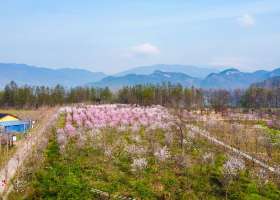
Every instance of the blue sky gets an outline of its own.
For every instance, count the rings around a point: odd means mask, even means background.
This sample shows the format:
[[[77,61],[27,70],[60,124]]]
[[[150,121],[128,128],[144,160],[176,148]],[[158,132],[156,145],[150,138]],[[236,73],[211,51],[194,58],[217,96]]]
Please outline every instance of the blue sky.
[[[189,64],[203,66],[231,66],[248,71],[259,69],[269,69],[280,67],[280,0],[236,0],[232,1],[222,0],[104,0],[46,0],[0,0],[0,62],[9,62],[24,63],[55,68],[68,67],[86,68],[95,71],[103,71],[107,73],[113,73],[138,66],[162,63],[169,64]]]

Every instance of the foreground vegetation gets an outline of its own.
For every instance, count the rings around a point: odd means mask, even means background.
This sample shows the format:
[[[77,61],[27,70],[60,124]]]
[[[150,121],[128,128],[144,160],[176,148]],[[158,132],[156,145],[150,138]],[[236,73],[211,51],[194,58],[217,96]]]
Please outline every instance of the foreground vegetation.
[[[54,132],[41,162],[31,161],[27,165],[27,172],[20,176],[14,190],[10,195],[8,199],[114,199],[118,196],[140,199],[280,199],[280,189],[271,180],[268,173],[261,169],[255,170],[250,163],[235,155],[230,154],[198,137],[183,127],[180,120],[171,116],[160,107],[148,108],[139,108],[124,106],[96,106],[64,109],[57,128]],[[38,163],[35,167],[34,162]]]

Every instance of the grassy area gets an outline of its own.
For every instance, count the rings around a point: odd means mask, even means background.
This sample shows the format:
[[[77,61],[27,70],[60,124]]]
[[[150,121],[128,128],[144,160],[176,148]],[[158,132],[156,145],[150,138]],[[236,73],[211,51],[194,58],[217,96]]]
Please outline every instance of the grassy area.
[[[272,143],[277,144],[279,144],[279,148],[280,146],[280,130],[271,128],[269,127],[264,123],[259,123],[260,126],[265,130],[267,134],[270,138],[272,142]]]
[[[9,199],[105,199],[109,199],[95,193],[92,189],[98,189],[113,195],[120,195],[142,199],[265,199],[280,199],[280,192],[276,186],[269,182],[264,183],[253,178],[249,168],[243,169],[234,175],[229,175],[224,172],[224,165],[228,158],[223,151],[209,144],[203,140],[185,137],[183,148],[179,145],[179,137],[175,134],[171,136],[163,130],[148,130],[143,128],[137,131],[109,129],[104,129],[99,133],[80,129],[80,135],[69,140],[66,146],[62,147],[54,133],[46,150],[44,162],[39,166],[33,167],[34,171],[24,178],[29,180],[24,189],[10,194]],[[157,148],[163,149],[166,145],[165,153],[155,154]],[[136,159],[142,159],[142,165],[134,165]],[[63,119],[58,124],[63,125]]]
[[[4,167],[3,166],[11,156],[15,153],[16,149],[16,147],[13,147],[8,149],[3,145],[0,150],[0,168]]]

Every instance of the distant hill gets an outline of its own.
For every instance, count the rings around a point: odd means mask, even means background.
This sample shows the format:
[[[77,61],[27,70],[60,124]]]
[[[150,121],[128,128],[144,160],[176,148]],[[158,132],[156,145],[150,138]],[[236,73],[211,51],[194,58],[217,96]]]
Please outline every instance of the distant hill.
[[[147,75],[151,74],[155,71],[170,72],[177,72],[186,74],[190,76],[200,78],[204,78],[211,73],[217,73],[220,71],[218,70],[213,68],[207,67],[200,67],[188,65],[174,65],[160,64],[156,64],[158,65],[146,66],[138,67],[125,71],[116,74],[113,76],[124,76],[130,74],[143,75]]]
[[[183,73],[171,72],[163,72],[158,70],[151,73],[153,74],[145,75],[130,74],[123,76],[119,77],[115,77],[113,76],[107,77],[98,82],[92,83],[90,85],[98,87],[105,87],[107,86],[111,88],[116,89],[120,88],[124,86],[134,85],[141,84],[160,84],[165,83],[180,84],[187,87],[190,87],[194,85],[198,85],[199,79],[189,76]]]
[[[248,72],[241,72],[236,69],[232,68],[226,70],[219,73],[213,73],[209,75],[203,80],[201,82],[200,86],[203,88],[222,88],[229,89],[242,88],[246,88],[250,86],[251,84],[262,81],[268,78],[276,76],[280,76],[280,69],[278,69],[271,71],[267,71],[261,70],[250,73]]]
[[[8,83],[13,80],[20,85],[28,84],[26,85],[38,85],[53,86],[57,84],[61,84],[61,85],[69,87],[83,85],[89,82],[93,82],[98,81],[105,77],[106,75],[100,72],[92,72],[87,70],[66,68],[60,69],[52,69],[33,66],[23,64],[5,63],[0,63],[0,87],[2,88]]]
[[[253,84],[251,85],[254,87],[258,87],[272,89],[280,88],[280,76],[275,76],[277,77],[273,77],[265,80],[264,81]]]
[[[165,72],[157,70],[152,73],[148,75],[138,74],[130,74],[122,76],[113,76],[107,77],[97,82],[89,84],[91,85],[101,87],[107,86],[111,88],[119,88],[123,86],[129,86],[139,84],[160,84],[164,82],[166,83],[168,82],[174,84],[180,84],[187,87],[194,86],[209,89],[225,89],[248,88],[252,84],[258,82],[263,81],[271,77],[280,76],[280,68],[272,71],[267,71],[261,70],[250,73],[248,72],[242,72],[233,68],[231,68],[218,73],[213,73],[209,74],[206,78],[196,78],[183,73],[173,72]]]

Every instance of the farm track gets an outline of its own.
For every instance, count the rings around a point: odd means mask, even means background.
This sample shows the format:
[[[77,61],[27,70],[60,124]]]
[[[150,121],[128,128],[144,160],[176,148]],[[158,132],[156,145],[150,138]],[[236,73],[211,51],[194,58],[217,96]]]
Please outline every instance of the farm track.
[[[36,131],[33,131],[32,134],[27,135],[28,138],[27,138],[23,140],[19,143],[16,151],[6,164],[0,171],[0,199],[2,194],[4,200],[5,198],[4,194],[7,195],[6,191],[9,191],[9,183],[15,175],[17,171],[17,170],[23,163],[27,157],[31,154],[33,149],[44,140],[46,140],[49,138],[45,137],[44,138],[44,133],[54,124],[57,118],[57,109],[53,109],[48,113],[46,113],[46,115],[40,124],[36,127]]]
[[[248,160],[253,162],[258,165],[274,174],[280,176],[280,172],[279,169],[274,168],[263,162],[246,153],[235,148],[219,140],[212,136],[211,135],[208,131],[199,128],[199,127],[191,125],[186,125],[186,127],[195,133],[203,137],[212,143],[223,147],[228,150]]]

